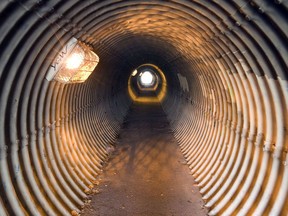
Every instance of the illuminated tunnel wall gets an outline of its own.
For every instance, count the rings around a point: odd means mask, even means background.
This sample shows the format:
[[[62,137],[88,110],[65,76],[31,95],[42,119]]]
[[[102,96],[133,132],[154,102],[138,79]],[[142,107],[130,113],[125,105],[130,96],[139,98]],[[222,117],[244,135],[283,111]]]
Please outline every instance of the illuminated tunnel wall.
[[[287,165],[288,93],[287,73],[288,57],[288,2],[284,0],[245,0],[141,1],[23,0],[1,0],[0,5],[0,179],[0,215],[76,215],[93,186],[93,182],[107,156],[109,147],[117,138],[119,130],[131,103],[127,88],[127,81],[133,70],[142,64],[154,64],[163,71],[167,80],[167,93],[162,105],[169,119],[176,138],[195,178],[211,215],[288,215],[288,169]],[[91,46],[100,58],[100,63],[85,84],[63,84],[45,81],[45,75],[53,59],[72,36]]]

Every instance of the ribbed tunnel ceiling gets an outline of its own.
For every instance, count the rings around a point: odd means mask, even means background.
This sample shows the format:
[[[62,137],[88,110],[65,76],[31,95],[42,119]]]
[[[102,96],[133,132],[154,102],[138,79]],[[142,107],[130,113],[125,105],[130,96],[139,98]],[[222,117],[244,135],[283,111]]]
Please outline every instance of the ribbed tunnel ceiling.
[[[288,0],[247,0],[137,1],[27,0],[1,0],[0,5],[0,185],[0,215],[64,215],[77,214],[91,190],[95,179],[108,155],[107,150],[116,139],[126,114],[132,102],[127,93],[128,79],[133,70],[143,64],[154,64],[164,72],[167,80],[167,95],[162,105],[167,115],[176,138],[195,178],[211,215],[288,215],[288,173],[287,162],[288,138],[287,134],[288,122],[288,57]],[[82,84],[63,84],[44,80],[49,66],[61,48],[72,36],[91,46],[100,58],[100,63],[86,82]]]

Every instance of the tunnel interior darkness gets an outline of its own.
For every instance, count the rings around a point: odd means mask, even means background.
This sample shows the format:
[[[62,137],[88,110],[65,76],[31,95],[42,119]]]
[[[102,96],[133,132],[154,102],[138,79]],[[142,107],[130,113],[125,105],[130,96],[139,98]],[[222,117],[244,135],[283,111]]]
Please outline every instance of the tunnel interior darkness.
[[[284,0],[247,0],[139,1],[129,0],[125,1],[37,0],[2,0],[0,4],[0,185],[0,215],[69,215],[73,212],[80,212],[81,207],[93,187],[93,183],[108,155],[107,149],[115,142],[124,119],[133,101],[138,100],[129,93],[129,78],[135,69],[144,64],[155,65],[160,71],[159,94],[155,100],[160,101],[169,121],[175,137],[197,183],[210,215],[288,215],[288,154],[288,75],[287,71],[288,59],[288,2]],[[86,82],[82,84],[65,84],[45,79],[47,71],[55,57],[65,43],[73,37],[90,46],[100,58],[99,64]]]

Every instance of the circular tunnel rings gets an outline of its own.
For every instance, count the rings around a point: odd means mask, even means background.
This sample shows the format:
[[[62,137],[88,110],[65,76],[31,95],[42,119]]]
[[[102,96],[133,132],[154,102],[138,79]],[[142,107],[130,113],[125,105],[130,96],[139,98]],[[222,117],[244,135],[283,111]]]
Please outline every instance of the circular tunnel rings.
[[[163,101],[166,95],[167,89],[167,85],[166,78],[163,72],[156,65],[150,64],[145,64],[141,65],[136,69],[132,72],[128,80],[128,92],[130,97],[134,102],[151,103],[159,102]]]

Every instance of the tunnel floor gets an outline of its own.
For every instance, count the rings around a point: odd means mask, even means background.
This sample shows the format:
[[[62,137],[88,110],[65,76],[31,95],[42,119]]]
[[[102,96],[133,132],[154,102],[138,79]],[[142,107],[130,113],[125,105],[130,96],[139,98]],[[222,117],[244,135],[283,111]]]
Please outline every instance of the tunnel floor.
[[[198,189],[195,185],[194,179],[190,174],[189,169],[173,135],[170,129],[168,120],[160,104],[140,106],[142,105],[133,104],[127,116],[114,149],[108,162],[104,167],[102,172],[98,177],[98,183],[91,198],[91,202],[86,206],[81,214],[83,216],[93,215],[142,216],[158,216],[163,215],[168,216],[196,216],[207,215],[207,211],[203,206],[204,204],[202,200]]]

